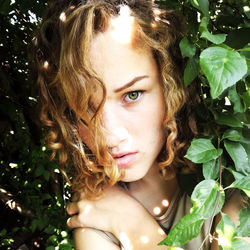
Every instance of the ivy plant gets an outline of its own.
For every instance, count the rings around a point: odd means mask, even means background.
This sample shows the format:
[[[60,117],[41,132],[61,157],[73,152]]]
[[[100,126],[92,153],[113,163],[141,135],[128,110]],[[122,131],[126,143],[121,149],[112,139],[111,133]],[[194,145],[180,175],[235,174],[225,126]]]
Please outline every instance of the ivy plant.
[[[203,175],[203,180],[196,185],[191,196],[192,208],[189,214],[185,215],[170,232],[165,240],[159,243],[174,247],[180,247],[199,235],[202,225],[206,219],[221,214],[221,219],[216,228],[220,249],[250,249],[250,245],[241,237],[250,237],[250,209],[248,204],[240,211],[239,218],[240,223],[237,227],[227,215],[220,212],[225,202],[225,194],[230,193],[230,190],[237,189],[241,190],[243,196],[249,197],[250,193],[250,112],[250,86],[249,82],[250,60],[250,11],[247,1],[225,1],[192,0],[188,1],[166,1],[166,7],[170,6],[181,11],[186,18],[188,32],[179,44],[183,58],[187,60],[184,76],[184,83],[186,87],[195,81],[199,82],[201,87],[200,102],[197,111],[198,122],[201,132],[192,142],[185,157],[198,165]],[[249,32],[247,37],[246,33],[240,33],[244,30]],[[209,232],[207,232],[207,241],[209,238]]]

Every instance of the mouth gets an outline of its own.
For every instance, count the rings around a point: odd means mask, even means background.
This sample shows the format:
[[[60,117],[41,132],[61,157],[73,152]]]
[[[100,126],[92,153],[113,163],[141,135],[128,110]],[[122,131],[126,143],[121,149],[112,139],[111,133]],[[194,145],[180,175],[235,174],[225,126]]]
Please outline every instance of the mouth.
[[[126,168],[130,166],[135,159],[137,155],[137,152],[134,152],[130,153],[126,153],[114,154],[112,155],[116,162],[118,167],[121,168]]]

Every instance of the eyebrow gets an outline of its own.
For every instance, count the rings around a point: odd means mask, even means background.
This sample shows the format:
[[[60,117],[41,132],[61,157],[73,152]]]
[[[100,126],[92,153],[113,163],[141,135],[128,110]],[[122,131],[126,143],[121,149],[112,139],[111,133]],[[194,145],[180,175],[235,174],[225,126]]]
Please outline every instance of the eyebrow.
[[[144,76],[140,76],[136,77],[129,82],[127,83],[123,86],[114,90],[115,93],[120,92],[125,89],[131,87],[133,85],[137,82],[145,78],[147,78],[150,76],[146,75],[142,75]]]

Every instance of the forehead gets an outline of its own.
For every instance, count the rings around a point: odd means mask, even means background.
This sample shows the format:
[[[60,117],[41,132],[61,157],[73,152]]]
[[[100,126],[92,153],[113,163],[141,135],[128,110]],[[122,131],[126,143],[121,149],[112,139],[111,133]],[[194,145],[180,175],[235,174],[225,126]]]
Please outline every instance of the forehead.
[[[124,43],[114,38],[113,33],[112,27],[109,27],[105,32],[99,33],[95,35],[90,45],[89,55],[91,66],[100,78],[104,81],[105,85],[112,85],[113,88],[118,88],[122,84],[131,81],[134,77],[142,75],[156,74],[156,64],[151,51],[146,45],[140,44],[140,46],[133,46],[133,41],[127,42],[129,43]]]

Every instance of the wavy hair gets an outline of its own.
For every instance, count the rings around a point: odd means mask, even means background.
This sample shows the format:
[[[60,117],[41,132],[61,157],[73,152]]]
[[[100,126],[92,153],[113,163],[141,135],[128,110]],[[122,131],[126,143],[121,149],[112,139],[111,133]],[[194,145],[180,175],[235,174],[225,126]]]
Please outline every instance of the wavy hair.
[[[91,67],[88,56],[88,51],[94,35],[99,32],[103,32],[107,29],[110,18],[119,15],[121,5],[128,5],[136,25],[136,35],[140,41],[147,45],[151,49],[158,66],[164,93],[167,113],[164,123],[167,135],[166,142],[158,158],[160,172],[166,179],[171,173],[185,169],[193,170],[192,164],[185,159],[184,155],[196,130],[192,112],[195,96],[194,87],[184,88],[183,83],[183,62],[179,49],[179,43],[183,35],[182,25],[176,12],[159,10],[151,0],[126,1],[116,0],[94,0],[80,1],[54,0],[50,2],[47,14],[43,21],[34,41],[37,70],[38,74],[37,81],[40,90],[41,112],[41,119],[46,128],[46,143],[53,150],[52,159],[58,152],[60,169],[67,178],[69,169],[73,179],[72,184],[73,190],[83,190],[87,198],[95,198],[101,195],[103,188],[108,185],[113,185],[121,179],[122,175],[108,151],[104,138],[100,116],[106,95],[104,84]],[[98,107],[93,110],[90,100],[93,93],[92,84],[93,80],[103,88],[103,97]],[[87,126],[90,137],[93,138],[94,147],[90,150],[82,141],[79,134],[79,124]],[[95,114],[90,118],[88,114],[90,110]]]

